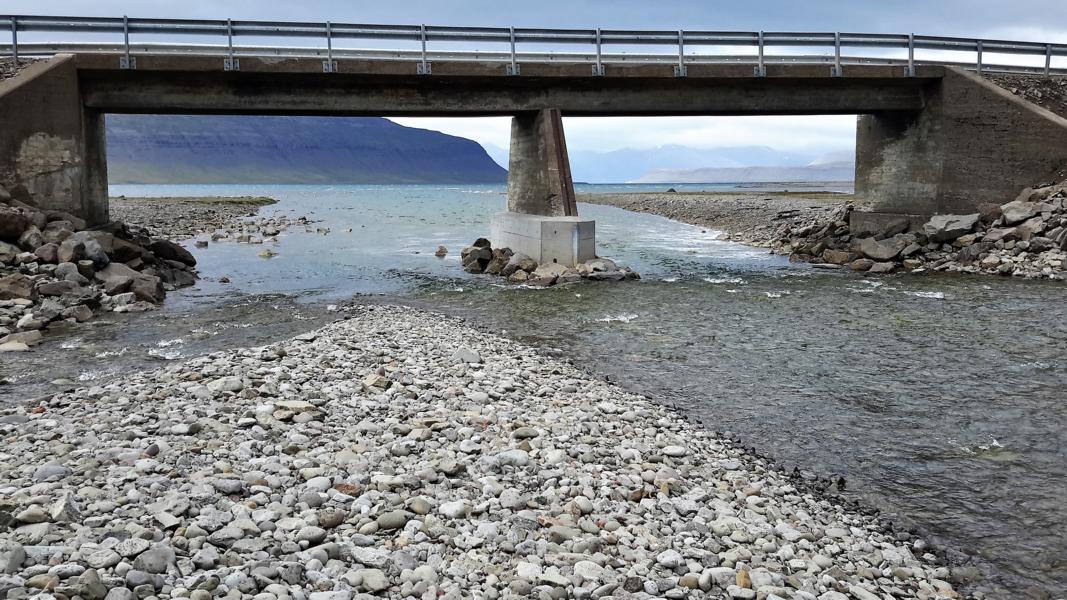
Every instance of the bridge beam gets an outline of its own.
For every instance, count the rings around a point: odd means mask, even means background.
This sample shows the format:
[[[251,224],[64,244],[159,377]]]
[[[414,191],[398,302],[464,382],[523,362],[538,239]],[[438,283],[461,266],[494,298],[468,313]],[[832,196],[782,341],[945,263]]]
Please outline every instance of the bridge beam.
[[[557,108],[517,114],[512,120],[507,199],[507,211],[493,215],[490,238],[494,246],[506,247],[530,256],[541,263],[557,263],[571,266],[595,257],[594,245],[595,225],[593,221],[579,219],[561,115]]]
[[[62,211],[84,219],[91,225],[108,222],[105,134],[103,113],[83,107],[74,56],[60,55],[46,62],[35,63],[13,78],[0,83],[0,182],[19,200],[32,203],[41,209]]]

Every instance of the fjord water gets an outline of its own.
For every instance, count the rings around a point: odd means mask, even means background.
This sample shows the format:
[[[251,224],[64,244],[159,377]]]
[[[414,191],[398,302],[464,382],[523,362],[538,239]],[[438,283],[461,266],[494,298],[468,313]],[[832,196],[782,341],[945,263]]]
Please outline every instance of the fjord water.
[[[305,215],[322,222],[283,234],[271,260],[255,256],[263,247],[220,242],[196,251],[202,280],[196,287],[169,294],[164,308],[155,314],[106,316],[51,339],[34,352],[5,361],[0,375],[12,380],[0,393],[19,401],[56,388],[48,381],[63,377],[87,386],[130,371],[222,348],[269,343],[336,318],[326,306],[364,294],[371,301],[399,301],[460,315],[562,355],[625,386],[678,405],[683,412],[792,467],[846,477],[849,494],[916,528],[958,557],[978,565],[989,575],[976,586],[996,597],[1059,597],[1067,587],[1067,419],[1067,306],[1063,284],[934,275],[867,278],[856,274],[820,271],[755,249],[714,240],[715,232],[649,215],[582,203],[580,214],[597,220],[598,251],[640,271],[641,282],[590,283],[540,290],[501,285],[498,279],[464,274],[459,265],[459,249],[486,232],[489,214],[504,207],[503,186],[115,186],[114,195],[268,195],[281,200],[259,214]],[[439,243],[451,250],[444,260],[432,256]]]

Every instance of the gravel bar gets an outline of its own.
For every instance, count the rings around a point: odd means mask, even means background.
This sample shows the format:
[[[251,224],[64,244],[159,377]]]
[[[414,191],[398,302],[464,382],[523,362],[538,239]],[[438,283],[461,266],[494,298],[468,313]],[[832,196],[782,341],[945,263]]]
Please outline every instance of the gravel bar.
[[[859,600],[960,597],[945,580],[949,572],[919,539],[886,531],[878,519],[801,488],[791,477],[661,405],[613,386],[525,345],[474,328],[457,319],[402,306],[354,306],[334,325],[267,346],[217,353],[152,372],[130,374],[119,382],[64,393],[0,415],[0,595],[8,598],[334,600],[361,598],[699,598]]]

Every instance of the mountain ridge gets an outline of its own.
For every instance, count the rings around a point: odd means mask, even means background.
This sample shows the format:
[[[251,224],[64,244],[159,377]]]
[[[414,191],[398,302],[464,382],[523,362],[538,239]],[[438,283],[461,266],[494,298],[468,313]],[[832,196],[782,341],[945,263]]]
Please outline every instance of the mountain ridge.
[[[256,183],[279,184],[366,183],[503,183],[508,172],[494,162],[476,141],[429,130],[406,127],[378,117],[210,116],[164,115],[116,115],[107,116],[108,177],[111,183],[179,184],[188,183]]]

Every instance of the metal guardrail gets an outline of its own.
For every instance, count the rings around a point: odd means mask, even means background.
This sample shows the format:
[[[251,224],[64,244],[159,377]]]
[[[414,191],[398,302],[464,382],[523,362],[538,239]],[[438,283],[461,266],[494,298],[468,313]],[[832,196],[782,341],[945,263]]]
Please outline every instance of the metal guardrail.
[[[752,64],[754,76],[766,76],[766,64],[829,64],[831,75],[842,76],[844,66],[862,64],[904,65],[914,75],[916,65],[935,64],[959,66],[979,71],[1055,74],[1067,74],[1067,68],[1052,67],[1053,58],[1067,56],[1067,44],[1061,44],[900,34],[769,32],[744,32],[472,27],[297,22],[33,16],[0,16],[0,30],[10,30],[10,44],[0,45],[0,51],[18,60],[20,56],[45,56],[62,52],[107,52],[119,54],[120,68],[136,68],[136,55],[146,53],[221,55],[224,70],[238,70],[241,56],[300,56],[323,57],[323,72],[337,72],[336,58],[414,61],[418,74],[430,74],[433,60],[471,60],[502,63],[508,75],[520,75],[520,62],[574,62],[591,64],[592,75],[604,75],[606,63],[673,63],[675,76],[685,76],[690,64]],[[121,36],[121,43],[19,43],[19,32],[106,34]],[[415,43],[417,50],[347,49],[333,47],[335,40],[401,40]],[[219,37],[219,44],[130,43],[130,35]],[[322,47],[237,45],[236,38],[281,38],[322,40]],[[429,50],[429,44],[442,42],[469,44],[503,44],[506,51],[456,50]],[[973,53],[973,62],[916,58],[917,51],[940,51]],[[589,46],[590,52],[518,52],[518,45]],[[985,60],[987,54],[1033,57],[1034,66],[990,63]],[[904,59],[862,54],[845,54],[842,49],[889,49],[907,51]],[[784,48],[825,48],[825,55],[769,54],[769,50]],[[699,53],[686,50],[707,46],[748,49],[746,54]],[[659,46],[665,50],[654,53],[605,52],[605,48]]]

